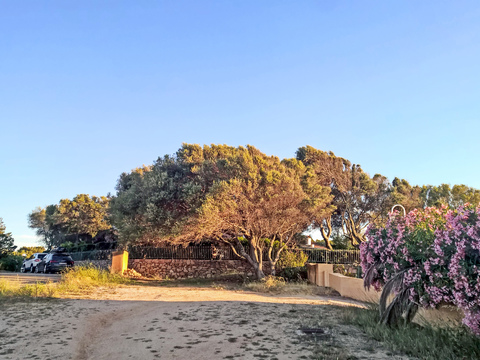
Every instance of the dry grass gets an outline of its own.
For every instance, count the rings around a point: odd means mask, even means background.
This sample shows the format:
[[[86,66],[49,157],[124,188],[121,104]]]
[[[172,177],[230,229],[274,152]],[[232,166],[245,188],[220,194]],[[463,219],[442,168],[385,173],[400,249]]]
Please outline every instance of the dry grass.
[[[20,298],[28,299],[26,298],[49,297],[53,297],[57,291],[57,285],[51,282],[45,283],[27,284],[23,284],[9,281],[5,280],[0,280],[0,300],[6,300]]]
[[[270,276],[266,276],[263,280],[246,283],[242,286],[247,290],[262,293],[266,293],[278,295],[327,295],[339,295],[336,291],[330,288],[321,287],[304,282],[287,282],[282,278]]]
[[[50,282],[44,283],[39,282],[35,284],[25,284],[17,283],[12,281],[0,280],[0,300],[8,300],[22,298],[48,298],[59,297],[63,295],[83,293],[87,292],[99,287],[115,287],[123,284],[127,284],[132,281],[119,275],[111,274],[107,271],[92,267],[76,267],[62,274],[61,282],[57,283]]]
[[[428,324],[423,326],[413,323],[400,326],[391,327],[379,323],[379,316],[378,305],[372,303],[367,309],[355,308],[344,308],[343,322],[357,326],[369,337],[379,342],[394,353],[405,354],[416,358],[430,360],[473,359],[480,359],[480,338],[476,337],[465,326],[460,326],[434,327]]]
[[[58,286],[59,293],[76,293],[102,286],[103,287],[115,287],[119,285],[132,283],[130,282],[132,281],[118,274],[112,274],[108,271],[99,269],[94,267],[77,267],[62,274],[62,278]]]

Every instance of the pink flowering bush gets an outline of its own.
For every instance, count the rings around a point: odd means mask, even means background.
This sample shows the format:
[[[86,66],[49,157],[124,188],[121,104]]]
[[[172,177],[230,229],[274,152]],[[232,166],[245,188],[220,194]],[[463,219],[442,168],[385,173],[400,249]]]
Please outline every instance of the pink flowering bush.
[[[454,210],[445,207],[411,211],[404,217],[394,213],[390,217],[385,227],[370,226],[367,231],[368,242],[361,244],[361,264],[365,275],[364,280],[366,288],[372,286],[378,291],[383,287],[393,289],[394,293],[403,295],[402,301],[416,307],[437,307],[443,304],[454,304],[464,311],[465,316],[463,321],[476,335],[480,335],[480,207],[475,207],[467,204]],[[402,304],[402,309],[406,309],[406,305]]]

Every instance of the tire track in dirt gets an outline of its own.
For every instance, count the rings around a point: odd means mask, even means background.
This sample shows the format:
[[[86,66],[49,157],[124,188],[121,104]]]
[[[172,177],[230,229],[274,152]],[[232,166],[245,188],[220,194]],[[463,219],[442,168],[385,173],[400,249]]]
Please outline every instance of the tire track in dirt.
[[[90,354],[98,345],[104,339],[112,332],[115,326],[122,326],[124,322],[128,319],[144,312],[143,308],[149,307],[152,305],[146,301],[132,307],[132,306],[127,303],[116,303],[111,305],[116,308],[105,313],[92,315],[85,319],[85,327],[77,345],[74,356],[74,360],[87,360],[92,358]]]

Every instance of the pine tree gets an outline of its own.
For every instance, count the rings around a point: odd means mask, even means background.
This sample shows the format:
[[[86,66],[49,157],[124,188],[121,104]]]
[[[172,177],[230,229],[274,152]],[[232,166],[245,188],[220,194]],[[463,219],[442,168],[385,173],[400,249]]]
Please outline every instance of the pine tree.
[[[5,256],[12,252],[17,248],[14,244],[14,239],[11,234],[6,232],[6,228],[3,222],[3,218],[0,218],[0,258]]]

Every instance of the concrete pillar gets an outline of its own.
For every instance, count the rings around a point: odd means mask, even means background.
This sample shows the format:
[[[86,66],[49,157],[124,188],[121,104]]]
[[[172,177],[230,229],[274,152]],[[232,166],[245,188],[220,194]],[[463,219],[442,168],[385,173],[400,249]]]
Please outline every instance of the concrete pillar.
[[[329,287],[329,274],[333,273],[333,264],[323,264],[309,263],[306,264],[307,268],[307,273],[308,281],[319,286]]]
[[[307,263],[306,265],[307,267],[307,277],[309,282],[315,284],[316,284],[316,264]]]
[[[316,285],[321,286],[325,286],[325,271],[321,271],[323,270],[319,267],[318,268],[318,264],[317,263],[316,272]]]
[[[128,253],[129,252],[121,250],[123,251],[117,251],[112,253],[112,258],[111,273],[117,273],[122,274],[127,270],[128,266]]]
[[[329,287],[330,285],[329,278],[329,274],[332,274],[333,272],[333,264],[317,264],[317,273],[319,272],[323,272],[323,285],[319,285],[322,286]]]

